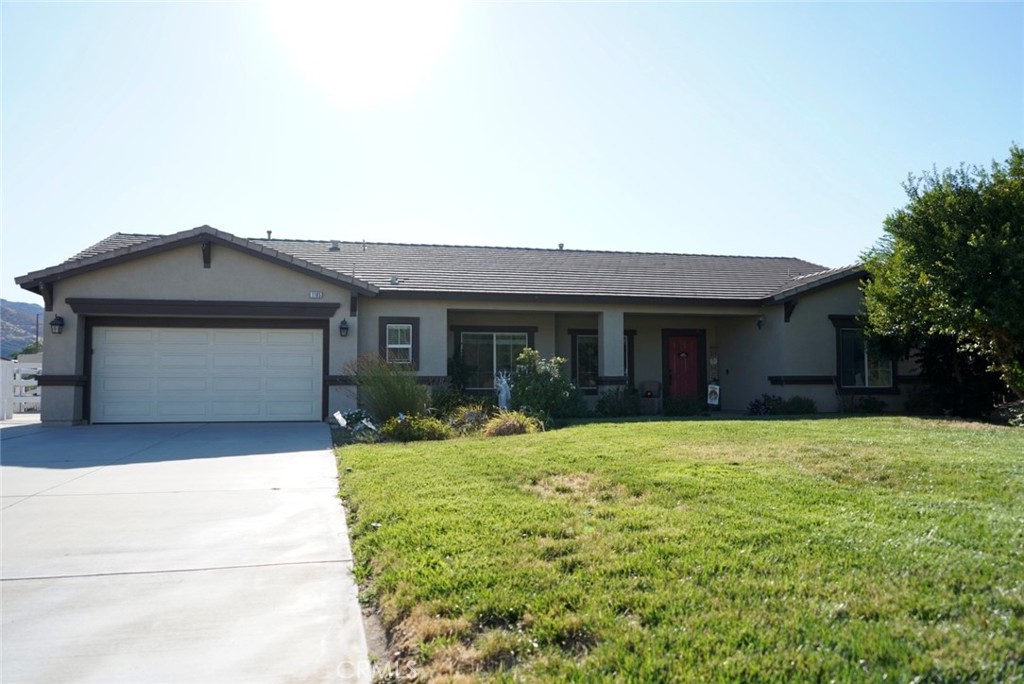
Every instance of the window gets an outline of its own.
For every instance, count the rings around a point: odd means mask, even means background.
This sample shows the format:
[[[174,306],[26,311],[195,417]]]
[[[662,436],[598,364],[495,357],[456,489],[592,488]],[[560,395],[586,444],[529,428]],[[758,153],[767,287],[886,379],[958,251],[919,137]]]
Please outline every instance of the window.
[[[381,357],[388,363],[417,367],[419,360],[419,319],[410,317],[380,317],[379,322],[379,349]]]
[[[466,389],[489,390],[494,388],[497,375],[502,372],[511,373],[518,355],[530,344],[529,334],[525,332],[460,332],[460,343],[463,360],[472,371]]]
[[[386,349],[385,360],[389,363],[412,364],[412,324],[387,324],[386,329]]]
[[[841,328],[839,332],[839,374],[841,388],[891,388],[893,384],[893,364],[891,359],[883,357],[867,345],[861,330],[857,328]]]
[[[572,356],[571,363],[572,379],[575,384],[585,392],[592,393],[596,392],[599,384],[599,357],[598,336],[594,330],[582,330],[570,329],[570,333],[572,341],[571,345]],[[627,330],[623,337],[623,369],[630,383],[634,375],[634,330]]]
[[[596,389],[598,382],[599,357],[598,352],[598,336],[589,334],[576,335],[574,349],[573,380],[580,389]]]

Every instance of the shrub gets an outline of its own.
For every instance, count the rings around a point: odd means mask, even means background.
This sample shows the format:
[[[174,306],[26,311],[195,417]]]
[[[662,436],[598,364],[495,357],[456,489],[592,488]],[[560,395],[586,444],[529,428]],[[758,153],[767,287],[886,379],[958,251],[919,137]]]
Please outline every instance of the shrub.
[[[606,391],[599,396],[596,406],[596,414],[604,416],[635,416],[641,413],[640,395],[635,388],[617,387]]]
[[[490,408],[483,402],[466,404],[456,407],[449,415],[449,422],[453,429],[460,434],[465,434],[482,430],[489,418],[490,414]]]
[[[543,430],[543,424],[535,417],[520,411],[500,411],[488,420],[483,429],[484,435],[490,437],[525,434],[538,432]]]
[[[389,418],[381,429],[381,435],[387,439],[404,442],[432,440],[443,440],[451,438],[453,434],[451,426],[436,417],[417,415],[407,416],[403,414],[396,417]]]
[[[812,399],[798,395],[789,398],[783,401],[778,412],[781,415],[804,415],[817,413],[816,403]]]
[[[748,404],[747,411],[748,415],[800,415],[817,413],[816,403],[808,397],[796,396],[786,399],[775,395],[763,394]]]
[[[665,397],[663,401],[663,414],[666,416],[677,416],[675,417],[688,416],[703,415],[707,413],[707,406],[706,401],[703,397],[697,396],[690,397]]]
[[[873,396],[860,396],[856,402],[856,408],[857,412],[871,414],[880,414],[885,412],[886,404],[883,400]]]
[[[457,353],[448,359],[447,369],[451,387],[461,394],[464,393],[476,368],[466,362],[461,353]]]
[[[994,422],[1008,425],[1012,427],[1024,428],[1024,399],[1012,402],[1006,403],[996,407],[991,418]]]
[[[378,421],[385,421],[400,414],[416,415],[425,411],[429,401],[428,389],[419,383],[416,374],[397,365],[387,363],[375,354],[367,354],[345,368],[359,391],[359,403]]]
[[[454,411],[466,401],[465,395],[458,389],[450,383],[444,383],[431,386],[429,390],[430,400],[430,405],[435,415],[447,416],[451,416]]]
[[[582,394],[572,383],[566,375],[564,367],[567,360],[558,356],[543,360],[537,350],[525,348],[517,358],[511,381],[511,404],[514,408],[545,419],[573,417],[585,414],[585,407]]]

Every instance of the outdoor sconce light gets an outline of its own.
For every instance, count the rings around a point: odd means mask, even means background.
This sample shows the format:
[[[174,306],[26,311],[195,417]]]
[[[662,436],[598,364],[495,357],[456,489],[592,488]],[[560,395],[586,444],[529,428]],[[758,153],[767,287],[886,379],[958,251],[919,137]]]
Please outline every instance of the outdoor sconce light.
[[[58,335],[62,333],[65,323],[64,318],[58,315],[54,317],[54,318],[50,323],[51,333]]]
[[[759,330],[763,328],[765,324],[765,320],[764,316],[760,316],[757,320],[756,325]]]
[[[349,332],[349,325],[344,318],[339,324],[339,333],[341,337],[347,337]]]

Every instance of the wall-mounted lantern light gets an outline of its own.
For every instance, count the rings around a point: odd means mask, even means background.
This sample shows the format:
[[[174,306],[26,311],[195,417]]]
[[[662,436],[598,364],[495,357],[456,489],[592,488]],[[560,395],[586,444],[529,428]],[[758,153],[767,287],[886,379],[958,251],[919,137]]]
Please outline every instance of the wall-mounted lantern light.
[[[343,319],[339,324],[339,333],[341,337],[347,337],[349,330],[349,325],[346,319]]]
[[[759,330],[763,328],[765,324],[765,320],[764,316],[760,316],[757,320],[756,325]]]
[[[54,317],[50,324],[51,332],[56,335],[58,335],[62,333],[65,323],[64,318],[58,315]]]

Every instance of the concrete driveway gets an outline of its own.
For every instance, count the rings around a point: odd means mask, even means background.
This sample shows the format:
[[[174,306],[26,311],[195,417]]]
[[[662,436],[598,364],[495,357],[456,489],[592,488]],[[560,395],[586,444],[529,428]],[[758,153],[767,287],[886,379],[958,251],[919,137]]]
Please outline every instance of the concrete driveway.
[[[17,424],[0,430],[2,557],[2,668],[2,682],[369,682],[367,650],[343,511],[336,497],[337,475],[327,426],[319,423],[269,424],[108,425],[64,428]]]

